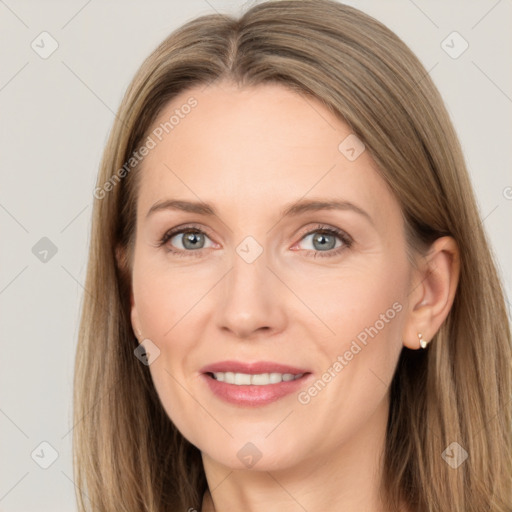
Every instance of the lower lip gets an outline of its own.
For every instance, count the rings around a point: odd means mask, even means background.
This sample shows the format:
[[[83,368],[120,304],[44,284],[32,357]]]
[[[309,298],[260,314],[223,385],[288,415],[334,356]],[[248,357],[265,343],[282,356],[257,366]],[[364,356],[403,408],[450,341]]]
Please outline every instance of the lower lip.
[[[202,378],[205,379],[210,389],[216,396],[229,403],[241,406],[262,406],[273,402],[299,390],[311,374],[305,374],[300,378],[290,381],[283,381],[279,383],[264,385],[240,385],[230,384],[216,380],[208,374],[202,374]]]

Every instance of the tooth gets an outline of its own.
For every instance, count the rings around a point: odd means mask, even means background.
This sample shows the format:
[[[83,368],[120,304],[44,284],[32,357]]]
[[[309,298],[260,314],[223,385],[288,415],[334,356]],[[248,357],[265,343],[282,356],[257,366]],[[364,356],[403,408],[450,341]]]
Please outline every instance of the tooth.
[[[289,373],[287,373],[282,375],[282,380],[285,381],[290,381],[294,379],[294,375]]]
[[[225,374],[222,372],[217,372],[219,373],[214,373],[214,376],[216,380],[221,381],[221,382],[225,380]]]
[[[233,384],[235,383],[235,374],[232,372],[225,372],[224,375],[224,380],[226,383]]]
[[[271,384],[276,383],[278,383],[282,381],[282,375],[279,373],[270,373],[270,382]]]
[[[256,385],[265,385],[269,384],[269,375],[270,374],[267,373],[263,374],[258,374],[252,375],[251,380],[251,384]]]
[[[235,381],[234,383],[238,385],[250,385],[251,383],[251,375],[247,374],[237,373],[235,373]]]

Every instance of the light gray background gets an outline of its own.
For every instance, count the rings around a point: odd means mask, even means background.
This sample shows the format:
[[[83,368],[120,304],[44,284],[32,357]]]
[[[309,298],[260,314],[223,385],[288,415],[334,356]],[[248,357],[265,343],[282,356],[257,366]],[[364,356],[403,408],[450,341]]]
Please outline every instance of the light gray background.
[[[216,12],[239,14],[246,2],[225,0],[157,1],[30,1],[0,0],[0,154],[1,158],[0,211],[1,240],[0,273],[1,352],[0,367],[0,511],[76,511],[71,460],[72,398],[73,366],[86,265],[93,189],[101,154],[122,94],[142,60],[175,28],[196,16]],[[461,140],[476,192],[485,226],[497,256],[507,293],[510,298],[512,251],[510,232],[512,213],[512,129],[511,122],[512,100],[512,0],[431,1],[421,0],[368,1],[354,0],[346,2],[376,17],[398,34],[416,52],[442,93]],[[48,31],[60,46],[48,59],[42,59],[30,46],[42,31]],[[469,43],[469,48],[455,60],[441,48],[441,42],[455,30]],[[47,237],[57,246],[57,254],[42,263],[31,250],[42,237]],[[60,455],[47,470],[35,463],[51,462],[51,448],[38,446],[46,440]]]

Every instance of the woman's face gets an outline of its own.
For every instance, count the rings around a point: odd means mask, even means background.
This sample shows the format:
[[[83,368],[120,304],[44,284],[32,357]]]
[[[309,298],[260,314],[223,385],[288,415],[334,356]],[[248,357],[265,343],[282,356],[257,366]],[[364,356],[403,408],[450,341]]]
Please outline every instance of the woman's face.
[[[191,89],[174,98],[155,122],[143,163],[137,210],[136,241],[133,266],[132,325],[149,343],[151,375],[164,409],[182,434],[216,464],[231,468],[284,469],[308,460],[312,464],[366,436],[380,436],[387,417],[389,385],[402,347],[401,336],[407,313],[408,295],[412,287],[412,270],[408,261],[401,209],[376,170],[373,160],[348,127],[316,100],[304,98],[280,85],[267,85],[240,90],[226,83]],[[171,236],[161,245],[162,238],[172,230]],[[330,209],[321,204],[337,202]]]

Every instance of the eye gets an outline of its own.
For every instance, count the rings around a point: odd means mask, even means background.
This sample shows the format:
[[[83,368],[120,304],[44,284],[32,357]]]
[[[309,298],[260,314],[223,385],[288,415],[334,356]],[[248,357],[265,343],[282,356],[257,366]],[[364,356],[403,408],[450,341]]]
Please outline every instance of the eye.
[[[166,245],[166,250],[178,256],[202,256],[202,249],[206,249],[215,245],[204,231],[194,226],[182,226],[170,230],[165,233],[158,243],[158,247]],[[353,239],[346,233],[340,229],[323,225],[318,225],[313,231],[309,231],[306,235],[302,237],[301,242],[307,241],[313,245],[311,249],[304,249],[308,256],[332,257],[351,247],[353,243]]]
[[[199,252],[193,256],[199,256],[201,248],[202,249],[210,247],[213,245],[205,245],[207,240],[210,240],[208,236],[204,231],[192,226],[186,226],[188,227],[175,228],[165,233],[157,245],[162,246],[168,243],[167,248],[168,251],[179,256],[188,256],[188,253]]]
[[[337,228],[318,225],[315,230],[308,233],[302,238],[301,242],[307,241],[312,245],[311,249],[306,248],[307,254],[309,255],[324,257],[330,257],[338,255],[344,250],[351,247],[353,240],[347,233]]]

